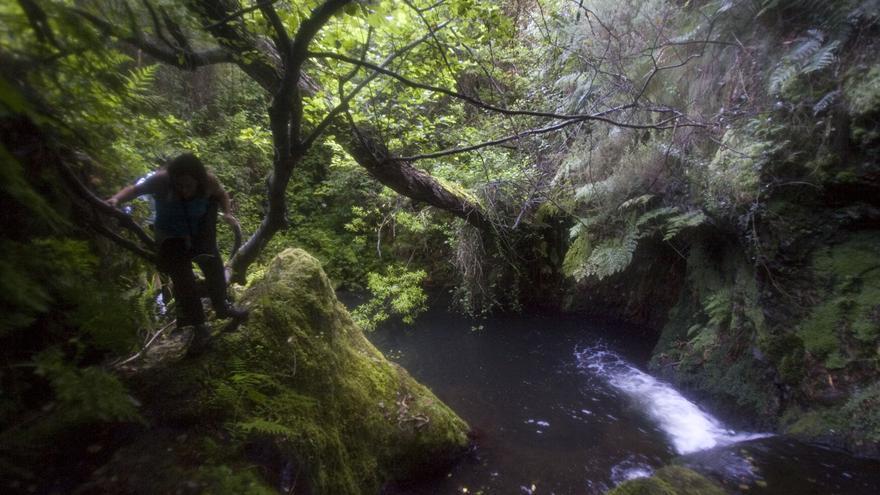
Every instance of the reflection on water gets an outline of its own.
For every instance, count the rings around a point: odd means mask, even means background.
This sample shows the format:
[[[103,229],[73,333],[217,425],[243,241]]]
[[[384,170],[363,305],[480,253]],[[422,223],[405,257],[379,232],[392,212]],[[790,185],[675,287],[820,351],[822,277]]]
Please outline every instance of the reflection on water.
[[[414,328],[386,327],[368,336],[386,354],[427,385],[470,424],[477,436],[475,451],[444,477],[415,486],[396,487],[388,493],[409,495],[471,493],[498,494],[600,494],[625,480],[647,475],[687,451],[684,462],[727,482],[732,491],[748,488],[747,493],[787,494],[798,478],[803,486],[821,489],[802,493],[880,494],[880,480],[870,473],[880,473],[876,461],[861,461],[776,437],[731,444],[751,436],[734,433],[672,389],[637,369],[646,362],[653,343],[636,329],[616,325],[586,322],[577,318],[533,316],[503,317],[477,321],[436,310],[422,317]],[[834,461],[836,468],[823,471],[812,469],[806,458],[819,462]],[[798,458],[776,446],[783,441],[792,444]],[[822,475],[805,475],[803,468]]]

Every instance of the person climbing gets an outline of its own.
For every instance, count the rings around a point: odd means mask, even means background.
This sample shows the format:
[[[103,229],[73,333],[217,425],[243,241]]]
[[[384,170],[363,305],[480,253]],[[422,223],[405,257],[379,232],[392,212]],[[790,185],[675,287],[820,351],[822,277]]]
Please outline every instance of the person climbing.
[[[172,159],[160,170],[136,184],[124,187],[106,201],[113,208],[142,195],[152,195],[155,206],[155,233],[158,250],[157,268],[171,277],[174,296],[177,302],[177,328],[193,326],[193,337],[186,354],[193,355],[203,352],[210,339],[210,332],[205,323],[205,316],[197,289],[192,263],[196,262],[204,274],[208,294],[217,317],[244,320],[248,313],[230,304],[227,298],[225,272],[216,241],[216,220],[219,205],[223,220],[231,226],[238,227],[238,221],[231,213],[230,198],[216,177],[208,171],[200,159],[192,153],[184,153]]]

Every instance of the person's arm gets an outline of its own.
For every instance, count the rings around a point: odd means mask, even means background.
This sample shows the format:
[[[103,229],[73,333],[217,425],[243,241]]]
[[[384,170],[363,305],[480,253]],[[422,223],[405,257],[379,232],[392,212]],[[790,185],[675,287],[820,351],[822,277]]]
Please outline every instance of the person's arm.
[[[212,196],[218,201],[220,209],[222,213],[222,217],[224,221],[231,225],[235,225],[239,222],[232,214],[231,200],[228,194],[215,176],[212,173],[209,177],[209,182],[213,192]]]
[[[111,206],[116,207],[131,200],[146,194],[151,194],[155,193],[164,177],[163,172],[157,172],[144,180],[137,184],[129,185],[124,187],[105,201]]]

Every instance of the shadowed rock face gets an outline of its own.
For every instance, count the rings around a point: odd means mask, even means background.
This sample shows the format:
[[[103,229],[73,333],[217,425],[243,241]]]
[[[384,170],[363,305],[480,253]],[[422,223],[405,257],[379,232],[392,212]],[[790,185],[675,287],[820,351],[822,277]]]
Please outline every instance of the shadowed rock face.
[[[419,477],[447,467],[467,446],[468,426],[425,387],[414,380],[405,370],[387,360],[364,336],[337,299],[318,261],[302,250],[289,249],[279,254],[245,291],[240,302],[250,309],[250,319],[237,332],[216,337],[212,349],[197,359],[187,359],[155,368],[132,379],[149,408],[150,434],[139,436],[130,446],[121,448],[92,484],[93,492],[155,493],[156,488],[166,492],[259,493],[375,494],[388,482]],[[174,463],[162,462],[161,472],[151,472],[156,464],[142,458],[147,450]]]

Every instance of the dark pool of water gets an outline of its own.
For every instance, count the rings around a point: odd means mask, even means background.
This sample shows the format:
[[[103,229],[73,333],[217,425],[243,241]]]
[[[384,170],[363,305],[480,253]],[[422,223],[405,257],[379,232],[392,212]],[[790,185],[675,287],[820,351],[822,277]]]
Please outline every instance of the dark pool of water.
[[[653,343],[644,332],[617,324],[587,321],[581,318],[531,315],[474,320],[441,310],[432,310],[411,328],[393,324],[368,335],[378,348],[428,387],[470,424],[477,434],[476,450],[444,476],[417,486],[404,487],[394,492],[414,495],[468,493],[501,494],[601,494],[627,478],[649,473],[680,456],[667,428],[647,411],[647,404],[609,384],[608,377],[592,374],[575,353],[599,345],[636,367],[644,369]],[[746,493],[838,493],[845,494],[880,493],[880,462],[856,460],[847,456],[775,437],[688,454],[682,460],[722,480],[729,489]]]

